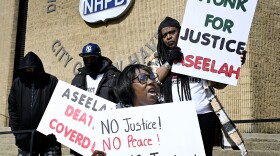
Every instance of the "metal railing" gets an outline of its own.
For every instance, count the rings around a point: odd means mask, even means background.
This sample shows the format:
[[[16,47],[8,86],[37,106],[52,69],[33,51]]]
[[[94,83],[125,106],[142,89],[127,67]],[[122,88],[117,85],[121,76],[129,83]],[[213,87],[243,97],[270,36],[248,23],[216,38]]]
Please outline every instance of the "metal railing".
[[[31,137],[30,152],[30,156],[32,156],[33,152],[32,153],[33,149],[33,145],[34,137],[34,133],[38,130],[32,129],[30,130],[25,130],[11,131],[6,131],[0,132],[0,135],[10,134],[14,134],[27,133],[31,133]]]
[[[10,131],[6,131],[0,132],[0,135],[11,134],[29,133],[31,133],[31,137],[30,152],[30,156],[32,156],[33,152],[33,147],[34,137],[34,133],[38,131],[36,129],[32,129],[30,130],[26,130]],[[242,120],[234,120],[232,121],[236,124],[249,123],[258,123],[275,122],[280,122],[280,118],[273,118],[271,119],[258,119]],[[6,115],[0,114],[4,116]]]
[[[6,117],[8,119],[10,117],[1,113],[0,114],[0,115]]]
[[[9,120],[9,116],[8,116],[4,114],[0,113],[0,117],[1,116],[5,117],[5,124],[8,125]]]
[[[243,120],[233,120],[233,122],[237,124],[246,123],[259,123],[274,122],[280,122],[280,118],[272,118],[270,119],[257,119]]]

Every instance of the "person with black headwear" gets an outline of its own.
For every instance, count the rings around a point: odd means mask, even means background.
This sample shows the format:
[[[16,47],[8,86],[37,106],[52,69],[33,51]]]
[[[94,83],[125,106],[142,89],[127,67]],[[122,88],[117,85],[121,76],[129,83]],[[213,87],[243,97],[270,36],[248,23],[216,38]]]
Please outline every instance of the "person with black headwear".
[[[36,129],[39,124],[55,88],[58,81],[56,77],[45,72],[43,65],[39,57],[33,52],[29,52],[23,59],[17,71],[19,76],[14,80],[11,89],[8,99],[8,107],[10,120],[10,124],[12,131],[25,130],[29,130]],[[34,135],[33,150],[33,155],[51,155],[56,156],[61,155],[61,146],[56,140],[54,135],[50,135],[46,136],[36,131]],[[16,144],[18,147],[18,155],[21,156],[30,155],[31,137],[31,133],[15,133]]]
[[[105,57],[101,55],[101,51],[100,47],[96,44],[92,43],[89,43],[83,47],[82,52],[78,55],[83,58],[84,66],[84,67],[78,69],[79,73],[74,77],[71,84],[77,87],[87,91],[115,103],[119,102],[118,101],[113,88],[120,73],[120,72],[117,68],[112,65],[112,61],[108,58]],[[81,154],[79,154],[73,150],[70,150],[70,154],[74,156],[78,156]]]
[[[198,116],[202,137],[205,151],[207,156],[211,156],[215,137],[215,129],[220,126],[219,119],[213,110],[210,97],[207,95],[214,95],[212,94],[208,94],[208,87],[212,88],[221,89],[225,88],[227,85],[222,83],[212,82],[198,78],[193,77],[179,74],[171,72],[171,67],[174,62],[180,62],[183,56],[181,49],[177,45],[180,31],[181,27],[178,21],[170,17],[166,17],[160,24],[158,28],[158,38],[157,51],[154,55],[155,57],[147,64],[152,68],[154,72],[158,74],[158,84],[162,84],[161,89],[161,95],[159,99],[163,102],[187,101],[192,100],[195,104],[195,105]],[[246,50],[241,58],[242,65],[245,61],[246,55]],[[245,151],[246,154],[246,148]]]

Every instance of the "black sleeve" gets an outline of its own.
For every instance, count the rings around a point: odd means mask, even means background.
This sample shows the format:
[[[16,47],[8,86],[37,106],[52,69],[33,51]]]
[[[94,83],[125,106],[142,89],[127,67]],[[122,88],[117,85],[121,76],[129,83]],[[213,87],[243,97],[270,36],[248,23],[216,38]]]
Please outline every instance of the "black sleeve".
[[[53,76],[52,75],[51,86],[51,95],[53,93],[58,82],[58,81],[57,77]]]
[[[85,80],[86,82],[85,77],[87,76],[83,73],[80,73],[76,75],[73,79],[71,83],[71,85],[75,86],[81,89],[85,90],[85,85],[86,87]]]
[[[114,76],[113,80],[112,89],[113,101],[111,102],[118,103],[119,103],[119,99],[118,99],[115,91],[115,87],[117,82],[118,76],[119,78],[120,72],[118,71],[116,72],[114,72]]]
[[[77,79],[78,75],[74,75],[76,76],[72,79],[71,84],[71,85],[76,86],[78,79],[77,81],[78,77]]]
[[[17,109],[16,96],[16,87],[15,82],[13,82],[12,86],[8,99],[8,108],[10,120],[10,124],[11,128],[14,132],[14,130],[19,130],[19,115],[17,110],[18,108]]]

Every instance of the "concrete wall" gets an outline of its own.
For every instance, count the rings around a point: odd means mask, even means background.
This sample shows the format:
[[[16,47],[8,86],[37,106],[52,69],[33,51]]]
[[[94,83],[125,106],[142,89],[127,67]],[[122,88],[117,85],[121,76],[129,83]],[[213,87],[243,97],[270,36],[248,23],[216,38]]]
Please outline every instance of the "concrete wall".
[[[280,98],[279,94],[280,88],[280,35],[280,1],[275,0],[273,1],[261,1],[258,6],[257,13],[254,22],[253,32],[251,35],[251,42],[252,60],[249,64],[252,72],[252,88],[253,92],[252,96],[253,110],[253,116],[260,118],[280,118]],[[280,133],[280,122],[276,123],[264,124],[259,124],[254,127],[253,131],[264,132],[271,132],[277,129],[277,132]]]
[[[242,72],[237,87],[232,87],[230,86],[219,92],[227,110],[232,118],[237,120],[244,119],[259,119],[280,118],[280,97],[279,95],[280,83],[279,79],[280,75],[280,33],[280,16],[279,12],[280,8],[280,2],[276,0],[258,0],[257,6],[250,33],[249,40],[247,47],[248,53],[246,64],[242,68]],[[265,123],[243,124],[239,124],[238,127],[244,132],[280,133],[280,125],[279,121],[274,123]]]
[[[79,0],[67,0],[50,2],[46,1],[29,0],[26,39],[26,52],[33,51],[42,59],[46,71],[69,83],[74,76],[73,72],[80,64],[82,60],[78,55],[85,44],[92,42],[99,44],[102,50],[102,55],[110,58],[119,68],[123,68],[128,64],[133,61],[145,62],[143,54],[150,55],[158,42],[155,34],[158,26],[164,17],[170,16],[182,22],[186,0],[180,1],[158,0],[136,0],[132,6],[125,15],[120,18],[94,24],[87,23],[79,16]],[[251,30],[247,47],[248,54],[246,64],[242,66],[242,70],[237,87],[228,86],[227,88],[218,92],[219,96],[229,114],[234,120],[264,118],[280,118],[280,100],[277,94],[280,91],[278,78],[280,74],[279,55],[280,25],[279,8],[280,2],[277,0],[258,0],[258,3]],[[242,132],[264,132],[275,133],[280,131],[278,123],[269,124],[266,123],[262,124],[243,124],[237,125]],[[6,103],[1,99],[1,111],[2,105],[6,107]],[[11,75],[7,75],[2,79],[7,79]],[[48,8],[54,10],[48,13]],[[6,96],[1,89],[1,95]]]
[[[14,61],[14,54],[16,41],[17,23],[18,9],[19,1],[17,0],[8,0],[10,1],[5,1],[5,3],[1,3],[0,8],[0,20],[1,18],[0,27],[0,53],[1,57],[0,66],[0,78],[1,82],[0,93],[0,127],[7,125],[8,120],[6,116],[8,116],[7,107],[7,97],[9,93],[12,81],[13,75]]]
[[[34,0],[29,0],[29,12],[26,39],[26,52],[31,50],[37,53],[41,58],[45,58],[44,63],[46,71],[50,72],[65,81],[70,82],[73,77],[73,70],[75,63],[82,60],[78,55],[84,45],[90,42],[94,42],[99,44],[102,51],[102,55],[109,57],[120,66],[122,60],[123,67],[131,62],[127,59],[131,56],[131,60],[135,60],[135,54],[138,59],[139,63],[143,63],[140,51],[141,47],[150,54],[153,51],[146,47],[146,43],[152,44],[151,39],[153,39],[156,45],[157,40],[154,36],[158,25],[163,18],[168,15],[181,20],[186,1],[177,2],[172,6],[170,1],[136,1],[125,15],[120,18],[95,24],[86,23],[80,16],[78,8],[79,4],[79,1],[68,0],[51,2],[56,5],[56,10],[50,13],[47,13],[47,9],[48,3]],[[68,52],[68,56],[65,55],[59,60],[63,52],[60,52],[56,57],[56,53],[62,45],[64,50]],[[61,46],[55,46],[55,52],[52,51],[52,45],[57,40],[61,41]],[[64,67],[66,59],[71,56],[73,59]]]

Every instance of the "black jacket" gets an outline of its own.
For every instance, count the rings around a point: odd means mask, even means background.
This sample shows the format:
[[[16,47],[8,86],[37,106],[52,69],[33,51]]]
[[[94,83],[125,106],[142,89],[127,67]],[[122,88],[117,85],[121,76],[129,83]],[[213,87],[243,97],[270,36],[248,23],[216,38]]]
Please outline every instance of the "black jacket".
[[[37,55],[30,51],[23,59],[21,64],[18,69],[19,75],[13,82],[11,90],[8,99],[8,107],[10,119],[10,126],[13,131],[18,130],[25,130],[36,129],[44,113],[53,92],[58,81],[56,77],[49,74],[45,73],[43,65],[40,59]],[[20,149],[29,151],[30,145],[30,140],[31,136],[30,133],[23,133],[19,134],[15,134],[16,138],[16,144]],[[41,150],[37,148],[43,148],[47,146],[52,146],[50,142],[47,137],[42,134],[38,132],[35,135],[34,146],[34,150]],[[37,70],[37,76],[38,78],[31,82],[26,78],[27,76],[25,69],[29,67],[35,67]]]
[[[117,68],[112,65],[112,61],[110,59],[101,56],[102,62],[102,66],[99,72],[100,74],[104,73],[103,77],[100,82],[98,86],[96,91],[96,95],[113,102],[115,103],[119,102],[118,101],[115,94],[114,93],[113,88],[116,82],[118,75],[119,77],[120,72]],[[84,66],[83,68],[78,68],[79,73],[73,79],[71,84],[75,86],[84,90],[86,90],[86,85],[87,87],[86,80],[86,74]]]

